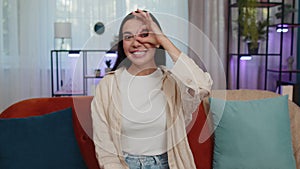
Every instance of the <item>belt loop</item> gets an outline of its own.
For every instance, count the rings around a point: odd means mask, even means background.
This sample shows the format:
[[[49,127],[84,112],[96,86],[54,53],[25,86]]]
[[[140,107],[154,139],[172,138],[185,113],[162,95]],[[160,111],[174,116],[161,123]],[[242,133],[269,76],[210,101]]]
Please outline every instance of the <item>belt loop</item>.
[[[159,165],[160,164],[160,160],[155,154],[153,157],[155,161],[155,163]]]
[[[140,168],[143,169],[144,167],[144,160],[140,158],[138,158],[138,159],[140,163]]]

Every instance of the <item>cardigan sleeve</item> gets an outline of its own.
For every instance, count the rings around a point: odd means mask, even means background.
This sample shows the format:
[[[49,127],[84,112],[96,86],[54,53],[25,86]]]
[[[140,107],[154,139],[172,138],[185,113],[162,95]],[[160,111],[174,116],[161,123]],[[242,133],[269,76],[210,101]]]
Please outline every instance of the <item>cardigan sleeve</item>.
[[[213,82],[209,73],[205,72],[201,69],[198,66],[193,60],[183,53],[181,53],[178,59],[175,63],[173,67],[170,71],[174,75],[177,82],[180,88],[181,97],[186,127],[192,119],[192,113],[196,111],[202,99],[210,94],[211,89]]]
[[[96,89],[96,92],[91,104],[91,113],[93,129],[93,139],[95,146],[96,156],[99,164],[101,168],[108,169],[110,169],[113,165],[113,168],[119,169],[123,168],[119,158],[118,155],[116,148],[112,140],[110,129],[110,127],[107,115],[107,107],[109,100],[109,92],[107,83],[104,83],[108,80],[106,79],[102,79],[98,85]]]

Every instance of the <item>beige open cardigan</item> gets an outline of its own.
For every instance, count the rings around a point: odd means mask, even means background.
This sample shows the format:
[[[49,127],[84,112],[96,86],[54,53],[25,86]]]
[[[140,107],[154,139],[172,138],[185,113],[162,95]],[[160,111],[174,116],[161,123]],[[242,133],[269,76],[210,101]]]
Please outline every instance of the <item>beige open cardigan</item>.
[[[187,140],[185,127],[192,120],[192,114],[197,108],[202,99],[210,93],[212,84],[212,80],[209,74],[201,70],[194,62],[194,61],[184,54],[182,52],[171,70],[167,70],[165,67],[161,67],[163,74],[163,83],[161,89],[165,94],[168,106],[167,107],[167,140],[168,160],[170,169],[196,169],[192,153]],[[122,104],[120,100],[119,80],[120,75],[124,68],[120,68],[114,72],[111,72],[102,79],[96,89],[96,94],[91,105],[92,110],[93,132],[93,138],[98,161],[101,167],[105,169],[129,169],[123,157],[121,145],[121,110]],[[193,97],[188,93],[188,89],[193,89],[195,93]]]

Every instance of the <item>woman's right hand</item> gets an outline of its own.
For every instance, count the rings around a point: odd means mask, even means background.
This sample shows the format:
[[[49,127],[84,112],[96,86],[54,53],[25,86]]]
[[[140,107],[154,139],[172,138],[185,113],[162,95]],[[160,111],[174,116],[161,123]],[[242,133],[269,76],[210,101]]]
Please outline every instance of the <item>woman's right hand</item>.
[[[140,42],[144,43],[148,43],[156,47],[160,47],[158,46],[162,45],[163,39],[167,38],[163,35],[163,34],[161,30],[157,24],[153,21],[149,13],[139,9],[137,9],[137,11],[132,12],[132,14],[140,19],[145,23],[145,27],[141,27],[140,30],[140,34],[137,38]],[[143,31],[145,30],[149,31],[147,32]]]
[[[181,52],[162,32],[158,25],[155,23],[149,13],[139,9],[137,9],[137,11],[132,12],[133,15],[139,18],[145,23],[145,27],[142,27],[140,31],[140,32],[142,36],[137,36],[137,40],[145,44],[149,44],[148,47],[154,47],[159,48],[161,45],[169,54],[174,63],[175,62],[176,62]],[[143,31],[144,29],[148,30],[148,34],[147,35],[145,31],[143,36]]]

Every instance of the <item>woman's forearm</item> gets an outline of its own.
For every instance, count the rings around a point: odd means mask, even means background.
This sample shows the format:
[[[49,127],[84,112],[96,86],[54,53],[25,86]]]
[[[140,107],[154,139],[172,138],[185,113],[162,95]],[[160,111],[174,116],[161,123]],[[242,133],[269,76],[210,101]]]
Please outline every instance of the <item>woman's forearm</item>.
[[[181,52],[168,38],[164,35],[163,34],[160,40],[160,43],[161,45],[167,52],[170,56],[173,62],[175,63],[178,59],[181,53]]]

